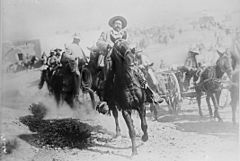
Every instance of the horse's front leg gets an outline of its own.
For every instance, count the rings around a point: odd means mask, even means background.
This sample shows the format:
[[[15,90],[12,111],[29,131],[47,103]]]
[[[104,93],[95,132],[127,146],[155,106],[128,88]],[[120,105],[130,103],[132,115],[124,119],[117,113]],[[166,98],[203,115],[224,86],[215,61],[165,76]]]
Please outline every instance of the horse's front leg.
[[[157,102],[155,105],[155,103],[151,103],[150,106],[150,110],[152,114],[153,112],[154,116],[154,120],[157,120],[158,119],[158,115],[156,106],[158,106]]]
[[[42,89],[43,86],[46,79],[46,70],[42,70],[39,84],[38,83],[38,88],[41,89]]]
[[[211,94],[207,93],[206,100],[208,107],[210,117],[214,116],[213,115],[210,101]]]
[[[114,116],[116,127],[116,137],[120,136],[121,134],[120,125],[119,127],[118,113],[117,107],[115,105],[111,105],[112,107],[111,106],[113,116]]]
[[[231,100],[231,104],[230,102],[232,109],[232,120],[233,124],[236,124],[236,114],[237,102],[238,101],[234,100],[232,102]]]
[[[89,90],[89,95],[91,99],[91,102],[93,110],[95,110],[96,104],[94,93],[92,90]]]
[[[239,91],[238,87],[232,87],[232,89],[230,89],[230,94],[231,100],[230,104],[232,108],[232,120],[233,124],[236,124],[236,110],[238,103],[239,97],[239,93],[238,89]]]
[[[122,114],[125,121],[128,127],[129,131],[129,135],[131,139],[132,145],[132,156],[136,155],[137,154],[136,141],[136,134],[134,128],[133,121],[131,117],[131,113],[125,110],[122,110]]]
[[[221,90],[220,90],[216,92],[216,99],[218,106],[220,103]]]
[[[217,101],[216,94],[212,94],[211,96],[214,106],[215,109],[214,114],[214,118],[218,118],[218,121],[222,121],[222,120],[218,111],[218,109],[219,105]]]
[[[139,115],[141,120],[141,126],[143,133],[144,133],[142,137],[142,141],[146,142],[148,139],[148,135],[147,128],[148,128],[146,120],[146,106],[142,105],[140,108],[140,110],[138,110]]]
[[[201,108],[201,91],[198,91],[196,88],[196,97],[199,111],[199,115],[202,117],[203,116]]]

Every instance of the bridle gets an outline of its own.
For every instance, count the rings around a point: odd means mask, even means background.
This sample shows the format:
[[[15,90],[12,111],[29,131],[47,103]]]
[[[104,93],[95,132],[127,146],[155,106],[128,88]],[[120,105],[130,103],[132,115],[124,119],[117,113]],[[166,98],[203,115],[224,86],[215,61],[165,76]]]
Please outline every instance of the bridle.
[[[131,49],[129,48],[125,51],[123,55],[121,53],[115,46],[120,46],[120,43],[124,42],[122,41],[127,41],[123,39],[117,39],[114,44],[113,49],[114,50],[115,50],[117,55],[118,55],[122,58],[123,58],[124,61],[125,59],[127,55],[127,54],[131,52]]]

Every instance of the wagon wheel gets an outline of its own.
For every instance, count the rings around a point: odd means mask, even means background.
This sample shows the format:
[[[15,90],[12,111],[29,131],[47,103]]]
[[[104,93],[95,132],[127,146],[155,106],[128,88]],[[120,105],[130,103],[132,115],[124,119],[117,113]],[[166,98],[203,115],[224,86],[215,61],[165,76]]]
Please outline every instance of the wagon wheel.
[[[175,113],[173,114],[177,114],[180,109],[181,93],[179,84],[177,79],[174,73],[172,72],[168,74],[168,92],[169,106],[170,112]]]

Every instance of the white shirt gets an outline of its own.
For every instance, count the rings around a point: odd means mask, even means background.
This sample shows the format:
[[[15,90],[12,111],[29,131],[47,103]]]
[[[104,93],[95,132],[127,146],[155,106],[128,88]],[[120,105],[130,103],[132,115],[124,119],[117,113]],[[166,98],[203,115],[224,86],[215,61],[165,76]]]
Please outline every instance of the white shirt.
[[[85,55],[83,50],[82,50],[81,46],[75,43],[70,43],[72,44],[66,45],[65,49],[66,47],[66,54],[70,55],[76,58],[77,57],[79,57],[81,59],[85,59]]]

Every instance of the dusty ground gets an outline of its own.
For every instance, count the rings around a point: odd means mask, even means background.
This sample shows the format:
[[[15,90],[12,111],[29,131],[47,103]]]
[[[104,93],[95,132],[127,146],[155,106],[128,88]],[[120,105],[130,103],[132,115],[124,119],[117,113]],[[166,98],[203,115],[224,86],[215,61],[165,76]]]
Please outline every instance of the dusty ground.
[[[199,118],[196,101],[190,105],[188,99],[184,101],[180,112],[178,116],[169,115],[166,111],[168,109],[164,103],[159,110],[159,117],[157,121],[152,121],[149,110],[147,120],[148,124],[149,140],[144,143],[141,140],[142,132],[140,128],[140,122],[138,116],[134,112],[133,117],[137,135],[138,155],[131,159],[131,144],[125,122],[120,114],[121,137],[113,139],[115,132],[114,118],[110,116],[105,116],[97,113],[90,108],[88,103],[84,105],[78,110],[72,111],[65,105],[58,111],[52,98],[48,96],[46,88],[39,91],[37,85],[40,75],[40,71],[36,71],[24,72],[13,74],[4,75],[2,95],[3,101],[1,107],[1,134],[10,139],[16,138],[18,145],[12,154],[2,156],[2,160],[9,161],[17,160],[18,161],[67,161],[82,160],[86,161],[91,160],[133,160],[156,161],[160,160],[165,161],[239,161],[239,143],[238,139],[239,129],[238,124],[234,126],[231,122],[231,109],[229,106],[219,110],[224,122],[220,123],[213,120],[209,119],[206,105],[203,103],[203,107],[204,118]],[[31,144],[31,136],[26,139],[21,139],[21,135],[30,136],[32,134],[28,128],[19,122],[19,117],[30,114],[28,110],[29,103],[40,101],[49,107],[49,112],[45,118],[57,118],[55,117],[67,118],[72,117],[79,118],[79,121],[87,123],[92,126],[99,125],[103,132],[96,134],[95,146],[90,147],[82,150],[78,149],[54,149],[40,148]]]

